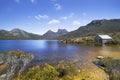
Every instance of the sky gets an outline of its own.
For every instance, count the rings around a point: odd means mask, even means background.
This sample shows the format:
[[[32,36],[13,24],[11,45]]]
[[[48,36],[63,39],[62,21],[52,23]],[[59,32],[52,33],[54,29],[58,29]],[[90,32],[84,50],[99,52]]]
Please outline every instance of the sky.
[[[68,31],[72,31],[77,29],[81,26],[83,26],[89,23],[93,20],[102,19],[119,19],[120,17],[120,0],[0,0],[0,29],[11,30],[15,28],[23,29],[24,30],[33,33],[43,35],[46,31],[51,30],[56,32],[59,29],[67,29]]]

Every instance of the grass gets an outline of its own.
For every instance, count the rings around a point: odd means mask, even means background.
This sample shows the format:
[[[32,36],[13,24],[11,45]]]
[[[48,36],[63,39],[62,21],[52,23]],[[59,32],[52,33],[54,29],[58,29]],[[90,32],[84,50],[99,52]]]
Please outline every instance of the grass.
[[[61,42],[66,43],[66,42],[69,43],[82,44],[93,44],[94,40],[94,36],[88,36],[86,37],[80,37],[71,39],[65,40],[61,40]]]
[[[107,80],[107,76],[105,72],[93,64],[88,63],[88,64],[83,65],[80,69],[80,71],[78,75],[76,75],[74,80]]]

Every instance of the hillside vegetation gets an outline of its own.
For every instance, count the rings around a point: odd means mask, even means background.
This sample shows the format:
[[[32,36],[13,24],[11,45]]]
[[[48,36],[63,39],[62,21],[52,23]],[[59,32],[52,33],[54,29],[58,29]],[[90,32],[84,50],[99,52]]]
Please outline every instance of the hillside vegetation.
[[[60,42],[65,43],[69,43],[82,44],[88,44],[86,45],[90,44],[93,45],[94,44],[94,40],[95,36],[85,36],[83,37],[71,38],[60,40]],[[106,43],[106,45],[110,45],[108,44],[112,45],[110,44],[115,45],[120,44],[120,32],[116,32],[108,34],[109,35],[113,38],[113,41]]]
[[[114,37],[117,39],[119,37],[119,33],[117,32],[120,32],[120,19],[114,19],[108,20],[102,19],[104,20],[94,20],[85,26],[81,26],[80,28],[65,35],[58,38],[59,39],[68,39],[80,37],[93,36],[97,35],[98,34],[114,34],[118,35]]]

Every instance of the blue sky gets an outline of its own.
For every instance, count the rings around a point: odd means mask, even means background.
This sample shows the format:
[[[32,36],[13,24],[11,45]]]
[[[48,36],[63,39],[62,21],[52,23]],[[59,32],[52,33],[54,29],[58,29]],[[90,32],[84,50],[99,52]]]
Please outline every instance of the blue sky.
[[[120,18],[120,0],[0,0],[0,29],[3,29],[10,30],[14,28],[19,28],[24,30],[30,32],[38,34],[43,34],[50,29],[54,31],[57,31],[57,29],[68,29],[66,30],[71,31],[75,30],[81,26],[85,25],[91,21],[95,19],[109,19]]]

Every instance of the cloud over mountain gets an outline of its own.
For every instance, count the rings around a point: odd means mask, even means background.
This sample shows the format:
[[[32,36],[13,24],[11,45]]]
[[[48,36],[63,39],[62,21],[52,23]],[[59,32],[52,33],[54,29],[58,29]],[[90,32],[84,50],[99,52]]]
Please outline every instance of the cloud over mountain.
[[[53,19],[49,21],[48,24],[50,25],[55,24],[59,24],[60,22],[60,21],[56,19]]]

